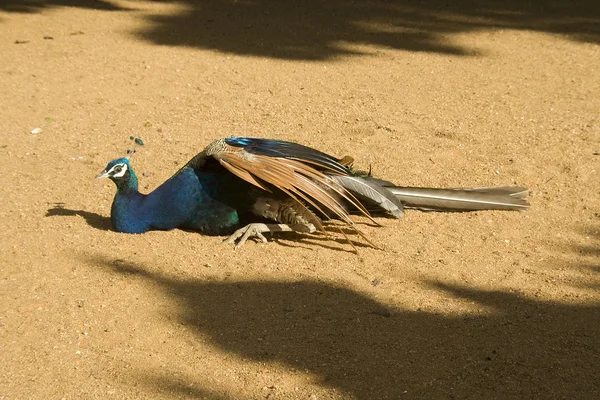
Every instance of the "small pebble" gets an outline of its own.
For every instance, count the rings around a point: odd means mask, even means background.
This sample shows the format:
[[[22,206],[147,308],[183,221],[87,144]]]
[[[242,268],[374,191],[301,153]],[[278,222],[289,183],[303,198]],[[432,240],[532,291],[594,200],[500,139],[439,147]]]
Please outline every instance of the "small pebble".
[[[33,128],[35,129],[31,130],[31,134],[38,134],[42,132],[42,129],[40,128]]]

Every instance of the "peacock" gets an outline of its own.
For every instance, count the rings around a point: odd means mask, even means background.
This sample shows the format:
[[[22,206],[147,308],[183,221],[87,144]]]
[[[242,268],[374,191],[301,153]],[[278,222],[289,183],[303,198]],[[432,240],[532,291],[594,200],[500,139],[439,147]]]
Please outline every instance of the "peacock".
[[[130,163],[130,155],[111,161],[96,178],[109,178],[116,184],[117,190],[111,209],[111,219],[114,231],[137,234],[153,230],[169,230],[177,228],[196,231],[206,235],[227,235],[225,242],[240,247],[251,237],[267,242],[264,233],[290,231],[311,233],[325,230],[328,221],[337,220],[363,237],[366,241],[375,246],[361,231],[351,215],[363,215],[377,225],[374,216],[401,217],[406,209],[417,209],[425,211],[526,210],[530,204],[525,200],[527,188],[519,186],[506,186],[479,188],[444,189],[401,187],[353,168],[353,158],[347,156],[340,159],[304,145],[280,140],[243,137],[229,137],[213,141],[172,176],[149,194],[141,194],[138,189],[138,179]]]

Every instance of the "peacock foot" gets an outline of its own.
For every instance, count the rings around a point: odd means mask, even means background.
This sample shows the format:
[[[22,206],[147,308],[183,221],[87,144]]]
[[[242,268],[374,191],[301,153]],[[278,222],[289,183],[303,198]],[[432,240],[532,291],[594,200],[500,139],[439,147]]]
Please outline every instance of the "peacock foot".
[[[312,233],[316,231],[314,224],[275,224],[251,223],[237,230],[230,236],[224,240],[224,244],[235,244],[236,249],[244,245],[248,239],[253,237],[260,239],[263,243],[267,243],[267,240],[263,234],[268,232],[272,233],[277,232],[297,232]]]

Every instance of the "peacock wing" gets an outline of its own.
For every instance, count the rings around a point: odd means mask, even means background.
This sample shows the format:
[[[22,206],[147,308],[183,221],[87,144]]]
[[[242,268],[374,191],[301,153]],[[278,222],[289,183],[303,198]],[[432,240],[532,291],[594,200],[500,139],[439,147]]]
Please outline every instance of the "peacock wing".
[[[347,174],[348,170],[333,157],[308,147],[288,142],[264,139],[242,138],[232,138],[220,139],[212,143],[204,150],[205,156],[214,158],[226,169],[237,176],[262,189],[269,190],[268,185],[272,185],[296,200],[300,205],[308,204],[326,217],[330,211],[364,237],[355,225],[342,201],[344,199],[370,218],[368,211],[351,193],[327,174],[339,175]]]

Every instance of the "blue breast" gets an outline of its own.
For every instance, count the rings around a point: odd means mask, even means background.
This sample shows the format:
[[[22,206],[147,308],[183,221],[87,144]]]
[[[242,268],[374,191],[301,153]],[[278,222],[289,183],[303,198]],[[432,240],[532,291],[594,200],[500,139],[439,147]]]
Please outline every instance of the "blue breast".
[[[215,235],[231,233],[237,226],[239,222],[237,211],[233,208],[212,198],[204,188],[203,184],[208,184],[214,177],[198,174],[191,168],[185,167],[149,194],[143,195],[138,192],[122,193],[118,191],[113,203],[111,217],[114,227],[117,231],[131,233],[141,233],[151,230],[168,230],[176,228],[185,228],[199,231],[204,234]]]

